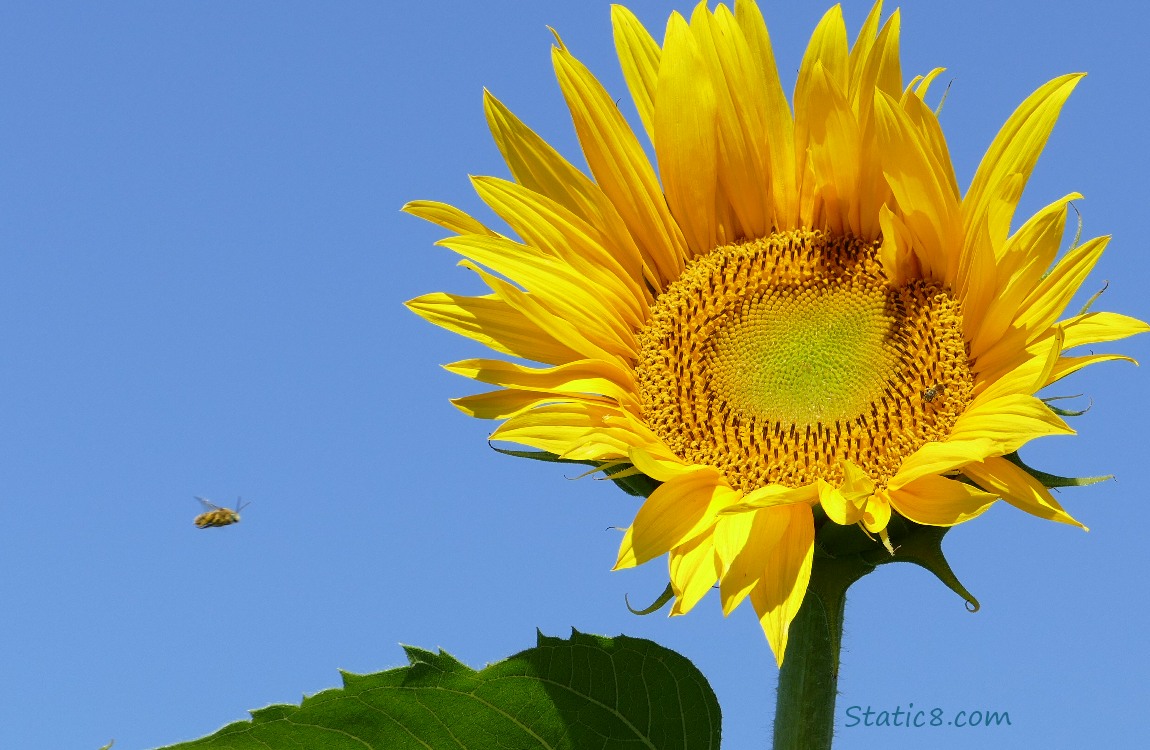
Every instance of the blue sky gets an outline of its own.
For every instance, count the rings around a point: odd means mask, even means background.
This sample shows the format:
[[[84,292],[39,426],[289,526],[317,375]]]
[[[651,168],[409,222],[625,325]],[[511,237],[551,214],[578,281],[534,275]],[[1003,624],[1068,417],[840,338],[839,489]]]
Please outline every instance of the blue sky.
[[[478,347],[417,320],[401,303],[428,290],[476,291],[475,283],[435,241],[443,232],[398,211],[410,199],[439,199],[482,214],[467,174],[507,175],[483,123],[483,86],[579,164],[577,146],[549,65],[550,24],[619,97],[625,94],[613,52],[607,1],[434,4],[253,2],[4,4],[0,11],[0,496],[5,522],[0,530],[0,747],[95,748],[115,737],[117,750],[135,750],[203,736],[259,707],[338,685],[338,669],[366,673],[403,664],[401,643],[444,648],[475,668],[569,629],[652,638],[690,657],[710,679],[724,708],[724,748],[764,747],[773,714],[774,660],[748,607],[724,620],[712,596],[685,618],[631,616],[622,600],[650,601],[667,581],[662,564],[611,574],[619,535],[606,527],[628,525],[637,503],[602,482],[569,480],[572,471],[496,455],[484,441],[492,426],[463,417],[446,399],[477,390],[438,365],[481,353]],[[1094,409],[1074,422],[1080,437],[1045,439],[1023,453],[1032,464],[1062,474],[1118,474],[1116,481],[1059,495],[1089,534],[999,507],[948,535],[945,548],[958,575],[983,603],[977,615],[918,567],[889,565],[853,587],[848,603],[836,748],[968,748],[1123,746],[1144,733],[1147,670],[1143,469],[1144,374],[1129,364],[1105,364],[1077,375],[1057,392],[1093,395]],[[1111,284],[1097,306],[1145,318],[1147,182],[1144,22],[1120,4],[903,2],[903,69],[909,75],[945,65],[953,83],[942,118],[963,186],[999,126],[1030,90],[1064,71],[1090,72],[1070,100],[1024,197],[1020,217],[1071,191],[1083,192],[1084,236],[1115,235],[1087,288]],[[848,707],[905,708],[1009,711],[1010,728],[917,730],[846,727]],[[785,81],[792,78],[824,3],[763,3]],[[194,495],[252,502],[239,526],[198,531]],[[669,10],[690,11],[686,2],[638,2],[630,6],[659,36]],[[870,4],[848,1],[844,11],[853,36]],[[1146,361],[1148,338],[1114,348]]]

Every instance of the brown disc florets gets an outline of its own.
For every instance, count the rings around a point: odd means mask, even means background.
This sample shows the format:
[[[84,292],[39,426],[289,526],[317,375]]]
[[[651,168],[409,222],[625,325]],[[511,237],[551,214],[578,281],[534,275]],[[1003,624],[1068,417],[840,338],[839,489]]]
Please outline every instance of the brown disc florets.
[[[943,440],[970,401],[973,388],[957,299],[939,284],[919,279],[892,286],[878,260],[878,244],[801,229],[719,248],[691,262],[683,274],[655,301],[650,322],[639,335],[642,348],[637,374],[644,418],[683,461],[717,467],[732,487],[746,491],[774,483],[798,487],[820,478],[834,482],[841,480],[840,458],[856,463],[880,486],[896,472],[902,460],[928,441]]]

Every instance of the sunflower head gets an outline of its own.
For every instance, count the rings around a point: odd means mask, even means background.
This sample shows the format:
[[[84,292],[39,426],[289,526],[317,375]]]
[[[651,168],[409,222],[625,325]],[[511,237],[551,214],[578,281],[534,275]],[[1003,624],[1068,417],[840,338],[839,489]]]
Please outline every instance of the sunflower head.
[[[688,19],[673,13],[660,45],[625,7],[613,6],[612,17],[620,62],[655,164],[608,92],[560,41],[551,58],[591,174],[578,170],[488,93],[487,120],[513,179],[474,178],[477,193],[508,227],[494,230],[459,209],[433,202],[412,202],[405,209],[454,233],[442,242],[491,289],[485,296],[428,294],[407,303],[419,316],[485,344],[506,358],[467,360],[447,367],[496,389],[454,401],[472,416],[503,420],[491,438],[533,447],[537,456],[588,463],[645,497],[622,541],[616,568],[667,556],[676,615],[687,612],[717,583],[725,613],[749,598],[780,663],[789,626],[806,592],[820,527],[858,526],[887,548],[892,520],[946,528],[978,515],[999,499],[1042,518],[1080,525],[1052,498],[1046,476],[1021,464],[1016,451],[1033,438],[1073,432],[1038,391],[1083,367],[1124,356],[1067,351],[1145,331],[1145,323],[1112,312],[1063,314],[1108,241],[1095,238],[1061,252],[1070,193],[1021,223],[1013,220],[1020,195],[1062,107],[1081,75],[1064,75],[1044,84],[1021,104],[994,139],[964,194],[958,188],[944,134],[927,95],[941,68],[904,82],[899,61],[899,14],[883,19],[877,2],[851,46],[839,7],[823,16],[804,55],[790,102],[782,89],[766,25],[754,2],[739,0],[733,8],[698,6]]]

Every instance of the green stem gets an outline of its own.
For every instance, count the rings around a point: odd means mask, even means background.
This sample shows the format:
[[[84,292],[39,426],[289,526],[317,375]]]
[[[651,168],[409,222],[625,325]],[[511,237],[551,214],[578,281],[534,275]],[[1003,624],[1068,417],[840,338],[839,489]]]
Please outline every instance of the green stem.
[[[874,565],[864,561],[856,554],[845,558],[815,557],[809,587],[800,610],[790,627],[784,661],[779,677],[774,728],[774,750],[829,750],[832,744],[839,661],[847,589],[853,582],[873,569]]]

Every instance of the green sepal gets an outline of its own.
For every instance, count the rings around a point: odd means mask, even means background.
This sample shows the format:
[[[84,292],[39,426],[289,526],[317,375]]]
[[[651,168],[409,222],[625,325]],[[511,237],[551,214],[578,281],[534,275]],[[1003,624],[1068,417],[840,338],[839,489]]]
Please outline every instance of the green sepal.
[[[1060,400],[1064,400],[1074,398],[1080,398],[1082,394],[1072,396],[1060,396],[1048,397],[1041,399],[1047,407],[1058,416],[1067,417],[1074,417],[1081,416],[1088,412],[1093,405],[1091,400],[1085,408],[1080,410],[1068,410],[1053,406],[1051,402]]]
[[[601,462],[586,460],[578,460],[561,458],[556,454],[545,451],[530,451],[503,449],[489,443],[489,447],[499,453],[510,456],[546,462],[584,465],[597,467]]]
[[[1022,461],[1017,452],[1002,456],[1028,473],[1047,488],[1052,488],[1078,486],[1086,486],[1113,479],[1115,475],[1107,475],[1088,477],[1064,477],[1044,472],[1029,466]]]
[[[650,496],[662,483],[642,473],[636,473],[625,476],[615,476],[634,468],[629,465],[618,465],[611,467],[607,467],[603,469],[607,479],[612,481],[625,492],[630,495],[645,498]]]
[[[629,611],[635,615],[646,615],[651,614],[659,610],[674,598],[674,592],[672,584],[669,581],[666,588],[652,604],[645,608],[641,609],[636,609],[631,606],[625,594],[625,603]]]
[[[1107,279],[1101,289],[1089,298],[1079,311],[1078,315],[1084,315],[1089,312],[1090,309],[1100,296],[1108,289],[1109,282]],[[1081,225],[1079,228],[1079,233],[1081,230]],[[1079,218],[1081,223],[1081,215]]]
[[[877,564],[885,564],[893,562],[908,562],[918,565],[932,573],[938,580],[965,600],[967,609],[971,612],[978,612],[980,605],[976,597],[967,590],[954,573],[944,555],[941,545],[943,537],[954,527],[919,525],[899,516],[893,516],[887,530],[896,553],[879,560]],[[905,527],[905,531],[899,530],[899,526]]]
[[[816,534],[816,555],[834,559],[851,572],[852,582],[871,572],[880,565],[899,562],[913,563],[931,572],[938,580],[965,600],[968,611],[978,611],[980,604],[957,578],[946,559],[941,547],[942,538],[952,527],[929,526],[915,523],[893,513],[886,529],[895,554],[890,553],[877,537],[870,536],[858,526],[843,526],[827,521]]]
[[[627,464],[618,464],[614,462],[567,459],[546,451],[528,451],[504,449],[489,444],[492,449],[501,454],[545,462],[582,465],[592,467],[597,470],[602,470],[605,476],[629,495],[647,498],[661,483],[643,474],[635,474],[621,477],[615,476],[634,468]]]
[[[611,638],[572,632],[570,640],[537,634],[537,646],[475,671],[447,653],[405,646],[409,665],[364,676],[343,672],[343,685],[305,698],[300,705],[274,705],[252,711],[250,720],[231,723],[211,736],[172,746],[166,750],[298,750],[305,747],[338,750],[426,750],[430,748],[511,748],[561,750],[658,748],[662,750],[718,750],[722,720],[716,696],[700,671],[683,656],[648,640],[619,636]]]
[[[1089,411],[1090,407],[1080,410],[1067,410],[1047,404],[1047,407],[1055,414],[1062,417],[1077,417],[1083,415]]]

